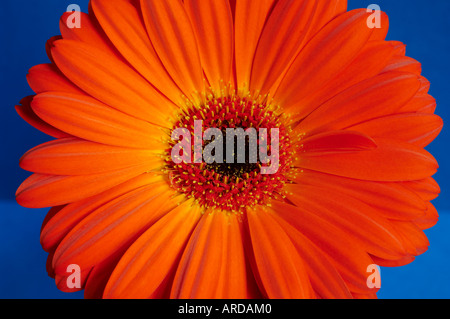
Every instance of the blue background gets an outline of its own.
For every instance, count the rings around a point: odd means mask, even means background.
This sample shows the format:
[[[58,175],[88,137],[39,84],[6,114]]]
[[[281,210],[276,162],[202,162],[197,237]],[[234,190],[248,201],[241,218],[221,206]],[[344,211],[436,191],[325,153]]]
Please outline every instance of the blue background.
[[[27,0],[2,0],[0,4],[0,63],[1,115],[0,134],[1,140],[0,177],[0,298],[82,298],[82,293],[68,294],[58,291],[52,279],[47,276],[45,266],[47,255],[39,245],[39,231],[47,209],[32,210],[19,207],[14,200],[15,190],[29,174],[18,167],[18,158],[29,149],[48,140],[47,136],[30,127],[15,113],[14,106],[22,97],[32,94],[25,77],[29,68],[37,64],[49,62],[45,52],[45,43],[51,36],[59,34],[59,18],[70,3],[76,3],[87,13],[88,0]],[[450,64],[449,60],[450,44],[450,20],[448,14],[450,10],[450,0],[379,0],[375,2],[390,16],[389,40],[398,40],[407,44],[407,55],[419,60],[423,67],[423,74],[432,83],[430,92],[438,101],[437,113],[447,124],[450,113],[450,90],[449,86]],[[450,260],[450,249],[447,236],[450,229],[450,198],[448,191],[450,185],[449,148],[449,138],[447,126],[443,131],[428,149],[437,159],[441,167],[435,177],[442,189],[442,195],[434,202],[440,214],[440,222],[433,228],[426,231],[431,244],[430,249],[410,265],[396,268],[381,268],[382,284],[378,298],[450,298],[450,273],[447,269],[447,264]],[[366,7],[376,1],[349,0],[349,9]]]

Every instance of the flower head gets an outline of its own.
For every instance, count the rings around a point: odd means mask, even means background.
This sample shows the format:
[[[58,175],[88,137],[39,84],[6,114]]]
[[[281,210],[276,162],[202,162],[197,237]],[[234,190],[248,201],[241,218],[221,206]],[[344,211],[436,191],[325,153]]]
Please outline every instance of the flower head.
[[[428,93],[429,83],[421,74],[420,63],[406,56],[403,43],[385,40],[389,21],[383,13],[380,28],[371,28],[367,22],[372,13],[364,9],[348,11],[344,0],[116,0],[91,0],[89,14],[81,14],[80,29],[67,26],[68,12],[61,17],[61,36],[51,38],[46,45],[51,63],[34,66],[27,77],[35,95],[23,99],[16,110],[25,120],[54,139],[27,152],[20,161],[21,168],[34,172],[17,190],[17,201],[25,207],[52,207],[42,225],[41,244],[49,254],[47,269],[61,291],[84,290],[87,298],[375,298],[377,290],[367,284],[368,265],[399,266],[410,262],[429,247],[423,230],[434,225],[439,217],[431,202],[439,193],[439,187],[431,176],[438,170],[436,160],[424,149],[442,129],[442,119],[434,114],[436,102]],[[69,264],[81,267],[81,287],[68,287]],[[226,141],[231,131],[247,133],[236,147],[228,148]],[[173,157],[177,142],[172,133],[178,129],[187,134],[179,143],[192,142]],[[206,138],[208,128],[216,133]]]

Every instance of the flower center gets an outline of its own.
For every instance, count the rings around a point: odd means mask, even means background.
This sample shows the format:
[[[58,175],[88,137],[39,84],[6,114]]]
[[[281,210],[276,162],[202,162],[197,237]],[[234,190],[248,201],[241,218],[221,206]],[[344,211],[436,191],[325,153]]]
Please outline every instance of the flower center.
[[[173,128],[173,133],[167,151],[165,171],[168,175],[171,186],[180,192],[195,200],[204,207],[242,213],[245,209],[259,205],[269,205],[272,199],[285,197],[283,186],[288,181],[292,162],[291,157],[293,146],[289,137],[290,127],[288,118],[277,113],[277,109],[262,96],[257,101],[250,96],[242,97],[234,95],[223,97],[210,97],[202,106],[190,106],[179,114]]]

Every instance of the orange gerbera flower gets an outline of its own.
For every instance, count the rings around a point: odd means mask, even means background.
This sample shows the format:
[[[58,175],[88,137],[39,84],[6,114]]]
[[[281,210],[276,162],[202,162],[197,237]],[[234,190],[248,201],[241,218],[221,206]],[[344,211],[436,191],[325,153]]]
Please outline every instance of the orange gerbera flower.
[[[421,74],[421,65],[405,55],[405,47],[401,42],[385,41],[389,21],[383,13],[381,28],[370,28],[367,22],[371,15],[365,9],[348,11],[346,0],[91,0],[89,14],[81,14],[81,28],[69,28],[66,23],[69,13],[61,18],[61,36],[50,39],[47,48],[51,62],[32,67],[27,78],[36,95],[23,99],[16,110],[27,122],[56,139],[28,151],[20,161],[21,168],[35,173],[17,189],[17,202],[26,207],[52,207],[42,227],[41,244],[49,254],[48,271],[62,291],[84,290],[87,298],[327,298],[376,297],[377,290],[367,285],[368,265],[397,266],[407,264],[429,247],[423,230],[434,225],[439,217],[431,202],[440,191],[432,176],[439,165],[424,148],[438,135],[443,125],[441,118],[433,114],[437,103],[428,93],[429,83]],[[170,133],[176,128],[185,128],[193,136],[195,120],[202,120],[204,130],[208,128],[279,128],[279,168],[273,175],[263,175],[261,162],[236,164],[175,162],[169,154],[174,144]],[[68,287],[69,265],[79,265],[82,287]]]

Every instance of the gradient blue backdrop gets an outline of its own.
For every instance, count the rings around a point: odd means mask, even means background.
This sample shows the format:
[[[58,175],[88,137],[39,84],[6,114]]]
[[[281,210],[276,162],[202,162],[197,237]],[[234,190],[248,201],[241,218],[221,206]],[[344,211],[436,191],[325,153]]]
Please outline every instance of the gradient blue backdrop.
[[[58,24],[60,16],[69,4],[76,3],[87,13],[88,0],[2,0],[0,4],[0,61],[1,115],[0,134],[1,140],[0,177],[0,298],[82,298],[82,293],[66,294],[57,290],[52,279],[47,276],[45,269],[46,254],[39,245],[39,230],[47,209],[33,210],[19,207],[14,200],[15,190],[29,174],[18,168],[18,160],[25,151],[48,140],[46,136],[29,126],[15,113],[14,106],[23,97],[33,93],[28,86],[25,77],[29,68],[37,64],[49,62],[44,49],[47,38],[59,34]],[[378,0],[373,1],[359,0],[349,0],[349,9],[366,7],[372,3],[377,3],[390,17],[389,39],[403,41],[407,46],[407,55],[419,60],[423,67],[423,75],[431,81],[431,94],[438,100],[437,112],[447,124],[450,113],[450,90],[449,86],[450,64],[449,60],[450,44],[450,20],[448,14],[450,10],[450,0]],[[446,266],[450,259],[447,235],[450,229],[450,198],[448,194],[450,170],[448,156],[449,137],[446,126],[440,136],[428,149],[437,159],[441,166],[436,178],[442,189],[442,195],[434,202],[441,216],[439,224],[427,232],[431,245],[429,250],[410,265],[398,268],[382,268],[382,287],[378,295],[381,298],[450,298],[450,275]]]

